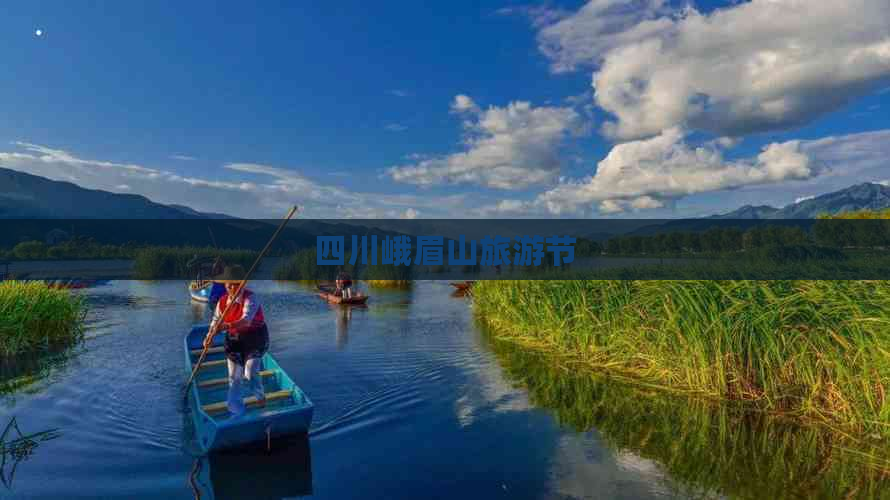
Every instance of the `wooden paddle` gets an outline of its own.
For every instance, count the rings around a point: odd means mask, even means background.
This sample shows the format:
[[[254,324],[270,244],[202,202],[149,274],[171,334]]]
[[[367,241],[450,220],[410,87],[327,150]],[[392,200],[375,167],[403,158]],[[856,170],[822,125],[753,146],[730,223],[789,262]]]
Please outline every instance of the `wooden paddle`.
[[[220,316],[220,320],[212,326],[211,330],[205,338],[203,349],[185,387],[185,394],[187,398],[188,391],[198,372],[205,358],[212,343],[212,339],[218,332],[218,326],[224,323],[224,319],[229,310],[237,300],[251,275],[267,252],[276,238],[296,212],[298,207],[294,206],[289,212],[258,256],[241,281],[239,286],[234,296],[228,300],[227,306]]]

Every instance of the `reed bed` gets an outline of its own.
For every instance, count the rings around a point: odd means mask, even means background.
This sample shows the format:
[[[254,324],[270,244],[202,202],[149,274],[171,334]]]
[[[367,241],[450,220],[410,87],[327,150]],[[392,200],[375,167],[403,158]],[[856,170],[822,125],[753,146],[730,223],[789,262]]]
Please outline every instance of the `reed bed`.
[[[367,280],[366,282],[370,287],[379,288],[406,289],[412,288],[413,282],[410,280]]]
[[[849,432],[890,439],[890,282],[793,280],[773,281],[684,281],[580,280],[576,281],[481,281],[474,286],[474,306],[480,318],[502,337],[572,356],[587,366],[628,377],[672,391],[691,393],[711,398],[739,401],[759,410],[820,423]]]
[[[218,249],[211,247],[148,247],[137,251],[134,263],[134,273],[136,278],[145,280],[160,279],[185,278],[193,276],[193,271],[189,270],[188,264],[196,256],[200,259],[220,257],[227,265],[241,265],[246,269],[250,267],[259,253],[251,250],[225,249]]]
[[[86,308],[82,299],[65,290],[49,289],[43,282],[22,282],[11,281],[0,283],[0,357],[6,357],[59,345],[68,344],[81,340],[83,333],[83,322]]]

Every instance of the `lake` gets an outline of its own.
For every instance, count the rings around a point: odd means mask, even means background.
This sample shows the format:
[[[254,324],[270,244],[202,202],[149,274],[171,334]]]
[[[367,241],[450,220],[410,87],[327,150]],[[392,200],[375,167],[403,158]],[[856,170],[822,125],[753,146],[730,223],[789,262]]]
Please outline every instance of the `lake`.
[[[207,321],[206,307],[189,301],[185,282],[114,281],[105,286],[80,291],[91,305],[85,342],[73,348],[5,363],[0,374],[0,433],[13,416],[24,435],[54,430],[52,437],[21,453],[4,453],[0,497],[23,498],[222,498],[425,498],[664,498],[714,496],[755,498],[834,496],[855,487],[857,495],[882,496],[885,479],[858,461],[836,454],[820,433],[720,407],[663,398],[660,394],[581,374],[576,369],[494,340],[474,322],[469,298],[456,297],[446,282],[418,282],[411,291],[373,290],[368,308],[343,308],[326,304],[306,286],[265,280],[252,285],[263,300],[272,337],[272,353],[316,405],[310,436],[281,444],[272,456],[257,452],[200,457],[181,392],[186,379],[181,340],[192,324]]]

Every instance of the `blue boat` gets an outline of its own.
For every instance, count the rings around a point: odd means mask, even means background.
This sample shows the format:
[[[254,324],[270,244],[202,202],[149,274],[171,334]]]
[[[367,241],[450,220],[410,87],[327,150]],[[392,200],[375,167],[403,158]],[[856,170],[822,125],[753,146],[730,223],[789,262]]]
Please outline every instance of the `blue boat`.
[[[264,357],[260,374],[263,378],[267,403],[264,408],[257,408],[255,398],[251,397],[243,399],[247,410],[243,415],[235,417],[228,413],[226,402],[228,387],[226,359],[223,348],[224,334],[220,333],[214,338],[214,342],[201,368],[189,390],[189,397],[196,436],[199,446],[206,452],[242,447],[254,443],[266,443],[277,438],[307,433],[312,420],[314,407],[312,402],[284,371],[268,352]],[[203,340],[208,331],[208,324],[192,327],[184,342],[186,375],[190,375],[201,353]]]
[[[189,291],[191,299],[198,302],[207,303],[211,305],[215,304],[225,292],[225,288],[223,284],[210,281],[192,281],[189,285]]]

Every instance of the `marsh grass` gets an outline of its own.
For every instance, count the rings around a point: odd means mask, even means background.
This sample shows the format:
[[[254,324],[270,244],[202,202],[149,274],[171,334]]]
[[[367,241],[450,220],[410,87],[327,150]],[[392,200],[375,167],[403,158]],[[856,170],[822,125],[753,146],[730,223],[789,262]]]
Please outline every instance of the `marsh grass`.
[[[187,264],[197,255],[199,259],[220,257],[228,265],[240,265],[247,269],[252,265],[258,253],[250,250],[218,249],[211,247],[148,247],[137,251],[134,260],[134,274],[137,279],[147,280],[180,277],[188,277],[192,275]]]
[[[683,494],[694,497],[717,496],[748,499],[819,498],[890,498],[890,452],[882,442],[861,443],[844,435],[819,426],[800,426],[786,419],[745,411],[744,405],[712,403],[702,399],[667,395],[663,392],[623,383],[580,369],[577,359],[547,355],[498,339],[500,334],[492,332],[483,334],[510,379],[527,389],[533,405],[552,410],[561,425],[580,432],[595,430],[604,444],[619,456],[627,454],[656,462]]]
[[[82,299],[66,290],[49,289],[43,282],[21,282],[11,281],[0,283],[0,357],[12,356],[27,352],[50,348],[54,346],[71,344],[81,339],[83,334],[83,322],[86,308]]]
[[[845,432],[890,437],[890,281],[683,281],[581,280],[575,281],[480,281],[474,286],[474,306],[481,319],[505,337],[511,337],[571,356],[590,368],[627,376],[667,390],[695,394],[709,398],[742,402],[749,408],[820,423]]]

